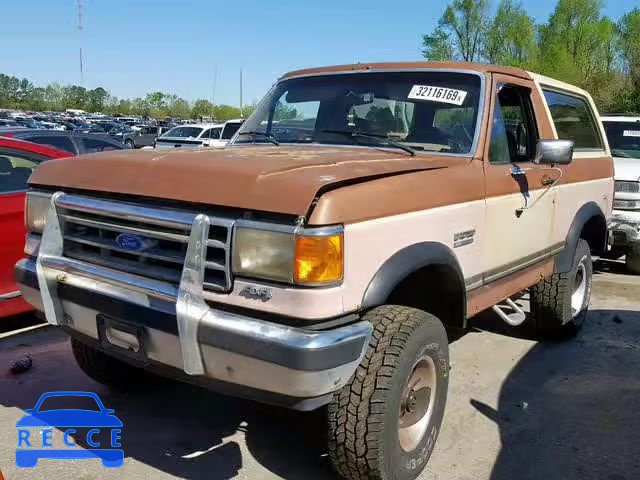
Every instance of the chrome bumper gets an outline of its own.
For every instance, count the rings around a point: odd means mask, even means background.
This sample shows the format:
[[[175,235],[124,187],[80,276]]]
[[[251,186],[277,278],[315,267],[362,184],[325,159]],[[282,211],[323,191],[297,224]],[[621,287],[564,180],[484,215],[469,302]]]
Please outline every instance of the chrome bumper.
[[[56,208],[56,200],[61,194],[54,194],[36,260],[23,259],[16,266],[16,279],[26,300],[44,313],[48,322],[53,325],[64,326],[96,340],[100,339],[96,317],[105,312],[90,302],[80,302],[75,298],[59,294],[64,289],[105,298],[119,306],[116,320],[135,325],[141,312],[147,317],[159,316],[166,319],[162,329],[151,319],[144,327],[148,343],[147,355],[151,360],[180,369],[190,376],[199,376],[293,397],[310,398],[329,394],[344,386],[356,369],[365,353],[372,331],[371,323],[360,322],[324,331],[314,331],[282,325],[213,308],[204,301],[202,289],[206,243],[209,227],[208,216],[200,215],[194,217],[179,288],[170,284],[68,258],[62,255],[62,236]]]

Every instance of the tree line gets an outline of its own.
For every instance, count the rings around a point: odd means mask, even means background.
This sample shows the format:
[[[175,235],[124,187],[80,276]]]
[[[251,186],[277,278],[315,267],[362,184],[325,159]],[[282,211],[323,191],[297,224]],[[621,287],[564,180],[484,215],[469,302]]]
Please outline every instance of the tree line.
[[[221,104],[214,105],[208,99],[198,99],[192,103],[174,94],[159,92],[148,93],[144,98],[139,97],[131,99],[117,98],[101,87],[90,89],[75,85],[64,86],[54,82],[44,87],[37,87],[29,79],[0,74],[0,108],[42,112],[47,111],[59,112],[69,108],[80,109],[93,113],[98,112],[114,115],[141,115],[159,118],[170,117],[186,119],[208,116],[220,121],[241,117],[240,107]],[[254,109],[254,105],[245,105],[242,110],[243,117],[247,117]]]
[[[493,16],[491,0],[453,0],[445,9],[434,30],[422,37],[423,55],[427,60],[460,60],[520,67],[579,86],[591,94],[601,112],[640,113],[640,8],[635,8],[627,12],[616,22],[602,14],[603,0],[559,0],[547,23],[537,24],[518,0],[500,0]]]

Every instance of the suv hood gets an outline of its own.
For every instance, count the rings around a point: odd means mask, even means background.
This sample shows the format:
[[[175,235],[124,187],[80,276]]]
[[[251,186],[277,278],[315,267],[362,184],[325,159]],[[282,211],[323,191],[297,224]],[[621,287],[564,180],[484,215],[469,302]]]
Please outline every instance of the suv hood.
[[[615,180],[636,181],[639,181],[640,177],[640,159],[619,157],[613,157],[615,174]]]
[[[314,199],[321,190],[335,188],[344,183],[354,183],[407,172],[443,168],[462,158],[421,155],[412,157],[403,152],[376,149],[341,147],[316,147],[262,146],[236,146],[231,148],[175,150],[169,152],[149,150],[127,151],[114,151],[43,162],[32,175],[29,182],[33,186],[53,187],[135,195],[296,215],[306,215]]]

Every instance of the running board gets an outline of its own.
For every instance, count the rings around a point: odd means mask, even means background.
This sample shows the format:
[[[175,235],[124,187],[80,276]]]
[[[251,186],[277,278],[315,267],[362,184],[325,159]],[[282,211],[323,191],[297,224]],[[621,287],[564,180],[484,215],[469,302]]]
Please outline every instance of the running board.
[[[526,315],[524,311],[514,302],[508,297],[505,301],[506,305],[495,305],[492,307],[493,311],[497,313],[505,322],[511,326],[518,326],[522,324],[526,319]],[[507,308],[513,311],[512,313],[507,313],[502,309],[507,309]]]

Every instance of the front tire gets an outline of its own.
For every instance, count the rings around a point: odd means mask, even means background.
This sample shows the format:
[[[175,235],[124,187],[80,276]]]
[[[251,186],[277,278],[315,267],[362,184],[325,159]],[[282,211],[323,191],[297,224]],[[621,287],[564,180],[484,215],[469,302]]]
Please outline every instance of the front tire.
[[[549,278],[543,280],[530,289],[531,323],[536,335],[546,339],[561,340],[575,336],[582,326],[587,315],[592,287],[592,278],[593,268],[589,245],[584,239],[580,239],[577,244],[571,271],[564,273],[555,273]]]
[[[124,142],[126,150],[127,149],[135,149],[135,144],[132,140],[128,139]]]
[[[640,247],[636,246],[628,250],[626,254],[625,262],[627,270],[631,273],[636,275],[640,275]]]
[[[434,316],[423,311],[403,306],[386,305],[368,312],[363,319],[372,322],[374,329],[367,352],[349,383],[335,395],[328,407],[328,443],[329,455],[334,467],[341,476],[350,480],[370,478],[406,480],[415,479],[425,467],[434,447],[440,428],[447,398],[449,365],[447,336],[442,323]]]

